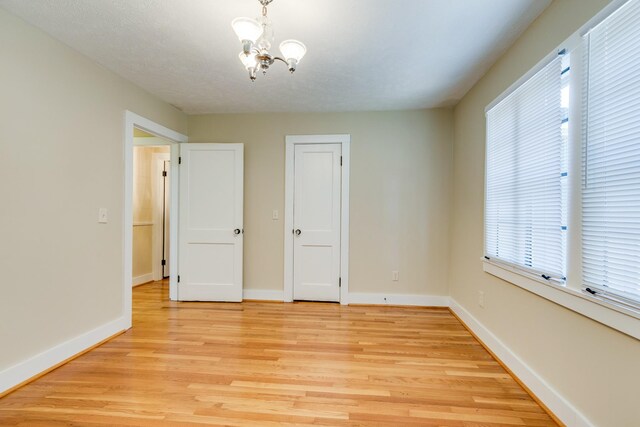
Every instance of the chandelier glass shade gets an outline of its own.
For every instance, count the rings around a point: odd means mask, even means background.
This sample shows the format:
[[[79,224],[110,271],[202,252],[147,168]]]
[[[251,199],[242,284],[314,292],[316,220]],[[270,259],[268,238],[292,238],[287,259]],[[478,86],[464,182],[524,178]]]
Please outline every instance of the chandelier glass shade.
[[[286,64],[291,73],[295,72],[298,64],[306,53],[306,46],[298,40],[286,40],[280,43],[279,47],[282,57],[272,55],[270,51],[274,38],[273,28],[271,22],[267,16],[267,6],[274,0],[258,0],[262,5],[262,16],[255,20],[250,18],[242,17],[237,18],[232,21],[231,25],[242,45],[242,51],[239,55],[240,60],[249,73],[249,76],[252,81],[256,80],[257,72],[261,70],[265,74],[271,65],[277,60]]]

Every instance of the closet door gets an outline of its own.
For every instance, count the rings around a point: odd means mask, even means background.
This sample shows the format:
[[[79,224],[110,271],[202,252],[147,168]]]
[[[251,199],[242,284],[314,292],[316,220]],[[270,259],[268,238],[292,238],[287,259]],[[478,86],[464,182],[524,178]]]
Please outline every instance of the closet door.
[[[293,281],[294,289],[293,296],[295,300],[329,301],[340,302],[341,219],[341,144],[300,144],[295,146],[294,180],[293,263]]]

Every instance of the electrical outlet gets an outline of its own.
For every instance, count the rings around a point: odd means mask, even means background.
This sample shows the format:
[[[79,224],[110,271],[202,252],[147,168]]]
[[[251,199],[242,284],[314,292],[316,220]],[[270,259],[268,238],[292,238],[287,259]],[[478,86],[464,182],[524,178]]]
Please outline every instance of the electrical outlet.
[[[108,212],[106,208],[99,208],[98,217],[98,223],[106,224],[108,221]]]
[[[272,219],[274,220],[278,220],[279,218],[279,214],[278,210],[273,210],[272,215]]]
[[[479,291],[478,294],[478,305],[482,308],[484,308],[485,298],[485,296],[484,291]]]
[[[392,271],[392,281],[399,281],[399,271]]]

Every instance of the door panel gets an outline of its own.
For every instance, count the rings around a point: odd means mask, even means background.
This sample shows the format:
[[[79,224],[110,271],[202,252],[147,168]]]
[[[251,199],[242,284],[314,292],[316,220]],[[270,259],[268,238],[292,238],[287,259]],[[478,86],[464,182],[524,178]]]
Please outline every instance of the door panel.
[[[294,173],[294,300],[340,301],[339,277],[340,273],[340,226],[341,204],[341,168],[340,164],[341,144],[300,144],[295,146]]]
[[[164,163],[163,171],[165,172],[163,186],[163,195],[164,193],[163,207],[163,259],[165,263],[162,267],[162,275],[164,279],[170,276],[170,208],[171,204],[170,199],[170,161],[166,160]]]
[[[189,157],[187,163],[183,163],[183,170],[187,171],[190,195],[197,204],[196,209],[189,209],[188,223],[191,228],[201,230],[217,230],[234,229],[236,224],[235,205],[234,195],[235,191],[234,180],[235,158],[237,154],[234,150],[212,149],[211,150],[198,147],[189,151],[188,155],[182,157]]]
[[[243,144],[181,144],[180,187],[180,239],[178,300],[223,301],[242,301],[243,211]]]

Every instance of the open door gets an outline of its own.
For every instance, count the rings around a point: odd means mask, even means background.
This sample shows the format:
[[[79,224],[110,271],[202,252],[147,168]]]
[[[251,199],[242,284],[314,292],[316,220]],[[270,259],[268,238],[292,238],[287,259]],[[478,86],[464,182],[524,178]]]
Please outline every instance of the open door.
[[[167,279],[170,275],[170,209],[171,205],[170,196],[170,168],[171,170],[170,160],[163,160],[163,169],[162,173],[163,179],[163,188],[162,227],[162,277]]]
[[[190,144],[181,144],[180,169],[179,254],[178,299],[184,301],[242,301],[243,243],[243,144]]]

